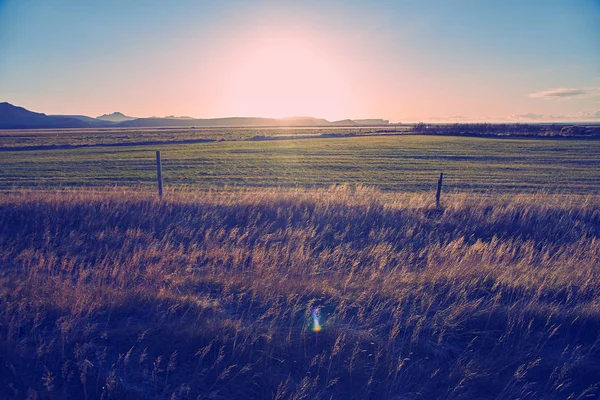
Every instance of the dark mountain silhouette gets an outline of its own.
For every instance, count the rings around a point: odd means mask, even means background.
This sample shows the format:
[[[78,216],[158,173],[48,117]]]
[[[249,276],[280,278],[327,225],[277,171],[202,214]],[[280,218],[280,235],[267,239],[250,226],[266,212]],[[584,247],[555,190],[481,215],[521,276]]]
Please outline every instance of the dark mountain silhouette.
[[[349,119],[344,119],[346,120],[341,120],[330,123],[335,126],[354,126],[358,124],[354,121]]]
[[[252,126],[281,126],[280,120],[275,119],[251,117],[237,117],[225,118],[203,119],[184,119],[158,118],[152,117],[154,118],[139,118],[134,120],[126,121],[117,124],[117,126],[124,127],[158,127],[175,126],[198,127],[219,127]]]
[[[134,120],[137,118],[133,117],[127,116],[119,112],[114,112],[111,114],[106,114],[96,117],[96,119],[106,121],[119,123],[118,122],[128,121],[130,120]]]
[[[326,120],[307,116],[297,116],[295,117],[289,117],[280,119],[280,124],[287,126],[328,126],[332,123]]]
[[[337,121],[331,123],[332,125],[339,126],[372,126],[385,125],[389,125],[389,120],[379,119],[353,119],[355,120],[348,119]]]
[[[0,129],[27,129],[50,128],[83,128],[97,126],[78,118],[70,116],[51,116],[41,113],[33,112],[21,107],[15,106],[6,102],[0,103]]]
[[[187,120],[194,119],[194,118],[187,116],[177,116],[172,115],[164,117],[166,119],[180,119]]]
[[[358,125],[372,126],[381,125],[387,125],[389,124],[389,120],[379,119],[356,119],[352,121],[354,122]]]
[[[166,126],[210,127],[255,127],[260,126],[273,127],[284,126],[288,127],[311,126],[331,126],[331,122],[324,119],[320,119],[311,117],[292,117],[279,119],[271,118],[249,117],[235,117],[205,119],[170,118],[172,117],[162,118],[153,117],[151,118],[140,118],[133,120],[120,122],[117,126],[128,127],[143,127]]]
[[[178,117],[170,116],[166,117],[136,118],[125,115],[119,112],[103,115],[95,118],[79,115],[48,115],[31,111],[5,102],[0,104],[0,129],[30,129],[53,128],[87,128],[110,127],[238,127],[298,127],[376,125],[387,125],[389,121],[376,119],[364,120],[344,120],[333,122],[322,119],[306,116],[291,117],[278,119],[274,118],[244,117],[217,118],[207,119],[196,119],[189,117]]]
[[[107,121],[103,121],[95,118],[81,115],[49,115],[52,117],[73,118],[83,121],[90,124],[90,125],[97,126],[105,126]]]

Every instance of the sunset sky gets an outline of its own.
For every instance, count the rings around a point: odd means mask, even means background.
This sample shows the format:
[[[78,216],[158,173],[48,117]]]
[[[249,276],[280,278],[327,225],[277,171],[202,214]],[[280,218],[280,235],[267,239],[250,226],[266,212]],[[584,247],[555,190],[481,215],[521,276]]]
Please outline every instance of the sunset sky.
[[[134,116],[184,115],[202,118],[234,116],[278,117],[308,115],[334,120],[348,118],[385,118],[394,121],[487,121],[600,120],[600,0],[414,1],[140,1],[0,0],[0,100],[48,114],[80,114],[93,116],[118,111]]]

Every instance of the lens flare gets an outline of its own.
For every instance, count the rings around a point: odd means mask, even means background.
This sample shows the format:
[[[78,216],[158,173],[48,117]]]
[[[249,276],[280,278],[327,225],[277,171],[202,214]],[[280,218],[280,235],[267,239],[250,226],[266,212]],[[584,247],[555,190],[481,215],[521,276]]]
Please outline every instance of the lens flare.
[[[319,312],[318,308],[313,308],[312,311],[313,322],[313,326],[312,328],[313,332],[318,332],[322,329],[319,322]]]

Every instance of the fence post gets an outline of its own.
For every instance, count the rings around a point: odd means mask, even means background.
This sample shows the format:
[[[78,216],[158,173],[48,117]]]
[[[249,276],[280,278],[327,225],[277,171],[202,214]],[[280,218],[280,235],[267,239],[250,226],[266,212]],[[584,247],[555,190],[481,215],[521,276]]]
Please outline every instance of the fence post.
[[[162,199],[163,193],[163,184],[162,175],[161,158],[160,151],[156,151],[157,174],[158,187],[158,191],[159,197],[161,197]]]
[[[437,186],[436,199],[436,207],[440,207],[440,201],[441,191],[443,179],[443,172],[441,172],[439,178]]]

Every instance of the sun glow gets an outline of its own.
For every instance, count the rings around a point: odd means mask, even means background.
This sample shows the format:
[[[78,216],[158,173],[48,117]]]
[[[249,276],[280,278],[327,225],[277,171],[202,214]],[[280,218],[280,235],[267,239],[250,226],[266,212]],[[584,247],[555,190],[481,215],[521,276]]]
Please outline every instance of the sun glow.
[[[305,37],[297,37],[264,35],[258,41],[240,46],[236,56],[232,58],[227,78],[227,85],[223,101],[238,115],[264,116],[277,118],[291,116],[306,115],[334,119],[340,117],[345,113],[348,94],[341,67],[335,64],[334,55],[320,48],[315,41]]]

